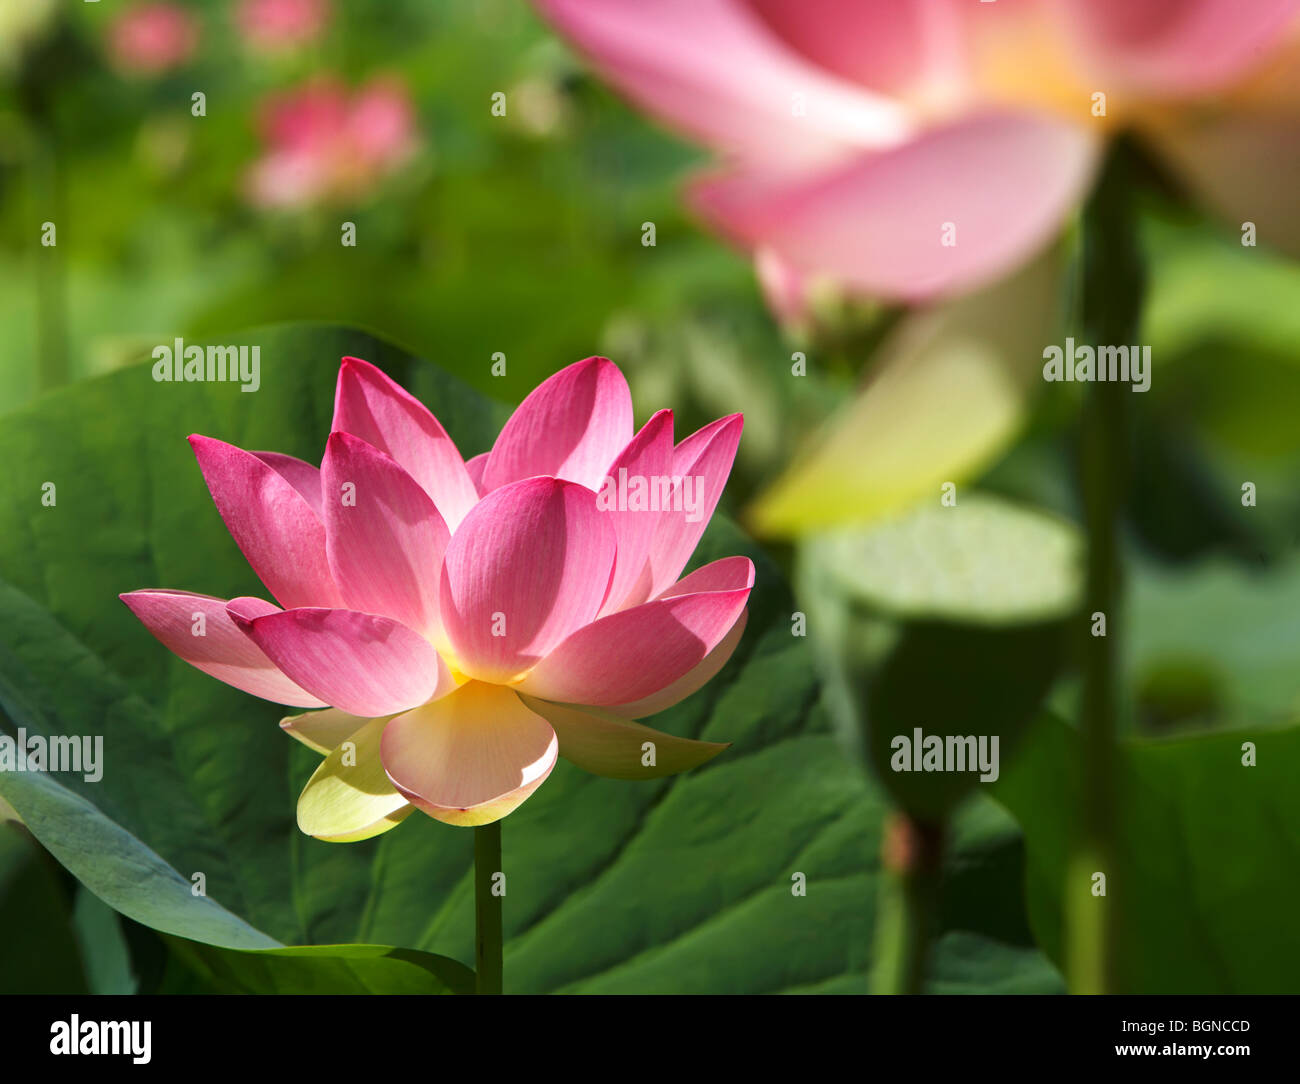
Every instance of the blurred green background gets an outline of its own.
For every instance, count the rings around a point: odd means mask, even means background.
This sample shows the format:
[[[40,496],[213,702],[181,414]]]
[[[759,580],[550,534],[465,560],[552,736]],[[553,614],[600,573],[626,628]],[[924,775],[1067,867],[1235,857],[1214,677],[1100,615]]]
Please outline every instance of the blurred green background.
[[[41,387],[42,366],[75,379],[110,370],[179,335],[193,339],[288,319],[321,319],[371,328],[452,370],[495,399],[516,402],[543,377],[578,357],[608,351],[628,372],[644,415],[669,402],[697,425],[733,408],[742,395],[754,416],[744,455],[769,459],[796,403],[754,393],[754,367],[788,373],[788,355],[763,309],[748,265],[683,219],[675,184],[697,155],[628,112],[591,79],[519,0],[334,4],[330,25],[316,42],[269,58],[244,47],[226,3],[187,3],[202,19],[202,43],[189,63],[157,76],[122,77],[105,62],[104,31],[126,4],[56,4],[11,65],[0,99],[0,317],[7,344],[0,366],[0,401],[20,406]],[[397,76],[413,96],[421,145],[414,158],[359,199],[270,211],[250,207],[242,180],[260,152],[257,115],[268,94],[293,88],[322,72],[357,86],[378,75]],[[39,265],[42,222],[58,224],[57,269]],[[192,118],[190,96],[196,89],[207,95],[207,116]],[[342,222],[356,222],[357,246],[340,244]],[[492,377],[492,354],[505,353],[508,373]],[[492,94],[507,94],[506,116],[492,115]],[[655,247],[640,243],[647,220],[657,227]]]

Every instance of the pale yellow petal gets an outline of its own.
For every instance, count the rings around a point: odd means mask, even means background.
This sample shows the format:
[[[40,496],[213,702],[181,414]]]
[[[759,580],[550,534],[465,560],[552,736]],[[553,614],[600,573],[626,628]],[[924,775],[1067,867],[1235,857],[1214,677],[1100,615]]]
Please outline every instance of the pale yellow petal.
[[[380,755],[380,743],[388,718],[372,719],[341,742],[320,765],[307,784],[298,802],[297,814],[299,828],[306,834],[328,841],[349,842],[369,838],[392,828],[412,811],[412,807],[387,778]]]
[[[965,481],[995,460],[1019,431],[1032,392],[1042,389],[1042,352],[1059,331],[1059,271],[1057,254],[1050,254],[995,287],[907,318],[885,345],[859,397],[826,425],[810,451],[756,500],[746,517],[759,534],[789,538],[839,524],[872,521],[924,498],[939,502],[943,483]]]
[[[282,718],[279,725],[284,731],[309,748],[324,755],[328,755],[343,741],[361,728],[369,720],[345,713],[334,707]]]
[[[702,764],[727,748],[730,743],[706,742],[678,737],[626,719],[621,719],[599,709],[556,704],[520,696],[526,705],[549,722],[558,737],[560,754],[579,767],[596,775],[627,780],[650,779],[678,773]]]

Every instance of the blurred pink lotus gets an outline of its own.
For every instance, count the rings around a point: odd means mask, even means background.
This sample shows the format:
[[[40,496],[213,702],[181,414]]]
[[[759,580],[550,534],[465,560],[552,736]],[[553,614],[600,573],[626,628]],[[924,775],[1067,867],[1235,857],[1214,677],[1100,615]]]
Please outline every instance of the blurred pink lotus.
[[[179,67],[191,57],[199,41],[199,24],[196,16],[185,8],[166,2],[150,2],[129,7],[114,19],[107,32],[107,43],[111,62],[116,69],[126,74],[141,75],[157,75]]]
[[[968,291],[1007,274],[1049,243],[1089,187],[1104,139],[1121,125],[1167,133],[1173,105],[1195,104],[1213,112],[1218,98],[1279,52],[1296,0],[913,0],[535,0],[556,27],[582,49],[606,78],[640,106],[723,154],[719,168],[691,184],[690,200],[706,220],[760,257],[760,278],[777,312],[792,313],[810,276],[827,276],[849,291],[910,302]],[[1233,165],[1210,161],[1218,207],[1230,207]],[[1162,147],[1194,170],[1207,157],[1190,138]],[[1291,150],[1276,194],[1295,188],[1300,158]],[[1259,158],[1269,152],[1253,135],[1227,141]],[[1293,112],[1288,145],[1297,144]]]
[[[325,28],[330,16],[328,0],[241,0],[234,14],[235,22],[245,42],[255,49],[269,51],[292,49],[315,40]]]
[[[258,598],[221,599],[167,589],[133,591],[122,600],[164,645],[203,672],[261,698],[321,710],[283,720],[285,730],[326,757],[299,801],[299,825],[306,834],[338,841],[368,838],[393,826],[415,808],[457,826],[491,823],[517,807],[547,778],[559,754],[597,775],[645,779],[695,767],[726,746],[667,735],[631,721],[672,705],[704,685],[730,657],[743,630],[755,569],[745,556],[717,560],[679,579],[717,504],[733,462],[743,424],[739,415],[721,418],[673,446],[672,411],[659,411],[634,435],[630,392],[620,370],[605,358],[587,358],[536,387],[508,420],[491,450],[466,462],[436,419],[421,403],[367,362],[346,357],[339,373],[332,430],[320,468],[279,453],[249,452],[204,436],[190,438],[215,504],[251,566],[284,609]],[[630,494],[637,478],[664,484],[659,502],[616,499],[616,491]]]
[[[415,110],[405,85],[393,78],[379,78],[351,93],[335,80],[323,79],[267,101],[262,116],[263,134],[268,150],[249,172],[248,189],[251,200],[261,206],[295,206],[357,198],[404,163],[417,146]]]

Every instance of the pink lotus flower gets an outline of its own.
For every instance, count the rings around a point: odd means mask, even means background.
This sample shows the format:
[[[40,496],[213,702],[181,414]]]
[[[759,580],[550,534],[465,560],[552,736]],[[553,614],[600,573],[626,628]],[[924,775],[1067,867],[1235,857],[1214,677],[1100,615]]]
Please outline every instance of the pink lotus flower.
[[[248,452],[204,436],[189,438],[216,506],[248,561],[279,605],[251,596],[227,600],[165,588],[133,591],[122,600],[164,645],[203,672],[261,698],[316,711],[283,720],[287,732],[327,756],[303,792],[297,814],[303,832],[329,840],[366,839],[395,825],[415,807],[450,825],[481,825],[505,817],[547,778],[559,754],[595,774],[636,779],[670,774],[704,762],[725,747],[664,734],[632,721],[675,704],[707,682],[729,658],[743,630],[754,569],[744,556],[718,560],[680,578],[726,483],[743,425],[739,414],[713,422],[674,446],[671,411],[659,411],[634,435],[628,384],[610,360],[593,357],[569,366],[534,389],[504,426],[491,451],[466,462],[436,419],[422,404],[367,362],[347,357],[340,368],[332,429],[320,468],[276,452]],[[631,498],[638,477],[659,489],[658,501]]]
[[[320,35],[328,21],[330,12],[327,0],[241,0],[235,12],[235,22],[246,43],[257,50],[272,51],[291,49],[311,42]]]
[[[724,155],[718,170],[693,182],[690,200],[707,221],[761,258],[760,278],[777,312],[791,314],[808,279],[827,275],[846,290],[907,302],[967,291],[1002,277],[1049,243],[1090,185],[1101,144],[1121,125],[1159,134],[1170,121],[1169,104],[1209,104],[1275,53],[1296,7],[1295,0],[992,0],[601,0],[536,0],[538,6],[634,103]],[[1260,186],[1250,171],[1228,166],[1228,160],[1185,139],[1169,151],[1174,162],[1189,154],[1212,173],[1201,187]],[[1300,159],[1252,136],[1229,141],[1235,151],[1245,142],[1264,173],[1290,168],[1274,186],[1278,199],[1295,189]],[[1296,147],[1300,112],[1292,92],[1286,146]],[[1217,190],[1219,208],[1237,206]]]
[[[249,178],[249,196],[261,206],[292,206],[356,198],[405,162],[417,145],[414,108],[404,84],[392,79],[377,79],[352,94],[333,80],[320,80],[291,93],[270,99],[262,117],[263,134],[269,150],[252,168]]]
[[[197,18],[185,8],[166,2],[149,2],[131,7],[119,14],[109,27],[107,40],[111,61],[118,70],[127,74],[156,75],[177,68],[190,58],[199,42],[199,26]]]

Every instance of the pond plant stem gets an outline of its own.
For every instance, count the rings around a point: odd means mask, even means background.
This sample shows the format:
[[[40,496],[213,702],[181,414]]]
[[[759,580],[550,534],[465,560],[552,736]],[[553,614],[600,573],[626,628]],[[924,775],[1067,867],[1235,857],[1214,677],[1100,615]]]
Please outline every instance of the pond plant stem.
[[[497,876],[501,871],[501,820],[474,828],[475,858],[475,901],[476,935],[475,965],[477,994],[501,994],[503,990],[503,930],[502,911],[504,894],[493,892]]]
[[[1074,853],[1068,865],[1065,894],[1066,976],[1073,993],[1105,993],[1114,990],[1114,924],[1107,890],[1115,886],[1117,816],[1116,747],[1122,712],[1120,665],[1123,628],[1123,573],[1119,529],[1128,473],[1130,412],[1134,387],[1126,381],[1097,379],[1086,386],[1081,418],[1080,481],[1087,548],[1083,639],[1081,733],[1082,804]],[[1136,351],[1145,276],[1139,248],[1127,149],[1121,142],[1112,153],[1082,216],[1082,340],[1099,352],[1102,346],[1126,346]]]
[[[929,948],[936,927],[946,829],[941,821],[921,821],[897,809],[887,817],[882,835],[880,884],[871,987],[873,994],[914,994],[922,992],[928,960]]]

